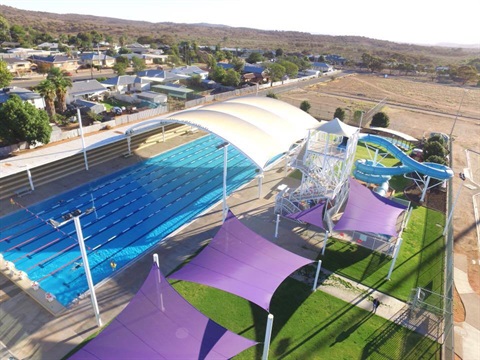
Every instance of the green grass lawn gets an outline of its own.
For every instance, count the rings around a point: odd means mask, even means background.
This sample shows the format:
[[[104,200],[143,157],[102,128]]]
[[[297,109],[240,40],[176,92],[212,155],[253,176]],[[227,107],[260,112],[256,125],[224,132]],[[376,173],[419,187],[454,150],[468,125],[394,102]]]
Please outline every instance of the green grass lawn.
[[[293,279],[289,278],[277,290],[272,301],[270,311],[274,316],[272,338],[269,356],[270,359],[403,359],[440,359],[440,345],[422,336],[359,308],[320,291],[312,293],[309,285]],[[243,299],[222,291],[197,284],[181,281],[173,281],[172,283],[176,290],[198,309],[213,320],[232,331],[246,337],[262,343],[264,341],[267,312]],[[239,354],[235,359],[261,359],[263,344],[258,345]]]
[[[422,207],[416,207],[413,211],[407,228],[403,234],[403,242],[390,280],[385,280],[391,264],[391,258],[349,242],[330,239],[324,256],[320,256],[324,268],[357,281],[367,286],[375,288],[385,293],[404,301],[408,300],[412,290],[417,287],[421,287],[443,295],[444,240],[442,234],[445,216],[439,212]]]

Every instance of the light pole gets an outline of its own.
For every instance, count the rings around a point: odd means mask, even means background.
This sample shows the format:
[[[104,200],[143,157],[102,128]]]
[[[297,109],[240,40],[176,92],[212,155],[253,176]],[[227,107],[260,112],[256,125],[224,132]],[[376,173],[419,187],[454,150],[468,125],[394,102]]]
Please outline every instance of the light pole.
[[[222,210],[223,216],[223,222],[225,221],[227,214],[227,206],[226,202],[227,192],[226,188],[227,186],[227,165],[228,157],[227,159],[228,148],[229,142],[225,142],[217,146],[217,149],[224,149],[224,158],[223,179],[223,212]]]
[[[81,210],[77,209],[70,213],[64,215],[63,217],[64,221],[60,223],[52,219],[49,220],[50,224],[56,228],[58,228],[68,223],[73,219],[77,236],[79,246],[81,254],[86,277],[90,293],[92,305],[96,319],[97,324],[98,328],[102,326],[102,322],[96,297],[94,286],[92,279],[87,255],[84,241],[80,218],[82,214]],[[86,215],[94,211],[94,207],[86,210],[84,214]]]

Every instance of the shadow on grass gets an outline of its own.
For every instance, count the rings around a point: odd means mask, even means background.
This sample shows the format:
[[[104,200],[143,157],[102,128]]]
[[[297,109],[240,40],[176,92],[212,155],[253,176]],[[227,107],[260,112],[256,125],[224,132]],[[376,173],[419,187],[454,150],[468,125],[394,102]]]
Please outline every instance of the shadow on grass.
[[[438,342],[432,341],[429,337],[419,334],[404,327],[398,326],[397,323],[410,323],[410,310],[406,309],[401,309],[391,320],[396,322],[387,322],[372,334],[368,338],[362,354],[362,359],[403,359],[407,360],[432,359],[441,359],[441,346]]]
[[[335,273],[360,282],[368,278],[388,263],[391,259],[385,255],[346,241],[334,239],[327,244],[327,252],[325,256],[319,255],[318,260],[322,260],[322,266]],[[354,267],[358,275],[353,279],[344,269],[350,268]]]

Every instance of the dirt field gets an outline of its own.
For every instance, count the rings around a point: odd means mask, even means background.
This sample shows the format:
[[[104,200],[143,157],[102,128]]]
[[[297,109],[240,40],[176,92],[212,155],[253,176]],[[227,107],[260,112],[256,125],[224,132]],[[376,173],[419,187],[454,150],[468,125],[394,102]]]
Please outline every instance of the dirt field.
[[[421,79],[397,77],[386,77],[375,75],[363,75],[355,74],[313,86],[281,94],[281,99],[297,106],[306,99],[311,105],[310,113],[315,117],[327,120],[332,119],[336,107],[346,108],[347,122],[353,125],[353,113],[357,110],[367,111],[372,108],[380,101],[386,98],[387,104],[382,111],[386,112],[390,119],[390,129],[403,132],[420,139],[431,132],[442,132],[453,136],[453,169],[456,175],[454,179],[454,198],[459,194],[454,213],[455,252],[467,255],[469,266],[469,278],[471,286],[480,294],[479,253],[472,197],[478,192],[478,186],[475,190],[463,187],[461,192],[458,191],[462,182],[458,175],[467,167],[466,149],[469,149],[471,167],[478,167],[479,158],[470,154],[480,153],[480,88],[463,88],[456,86],[437,84]]]

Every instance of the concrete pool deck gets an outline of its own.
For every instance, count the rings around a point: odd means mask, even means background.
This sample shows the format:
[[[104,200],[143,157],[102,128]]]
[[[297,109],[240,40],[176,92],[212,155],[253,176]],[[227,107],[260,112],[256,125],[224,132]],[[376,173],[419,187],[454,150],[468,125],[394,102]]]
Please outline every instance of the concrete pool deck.
[[[97,331],[95,319],[91,306],[90,299],[86,298],[57,317],[49,313],[18,288],[9,278],[0,275],[0,359],[7,359],[12,356],[18,359],[61,359],[86,338]],[[115,317],[127,304],[140,287],[149,271],[153,253],[159,253],[161,271],[167,275],[210,240],[221,225],[222,211],[221,203],[197,218],[194,222],[181,228],[130,266],[95,287],[102,319],[105,324]],[[280,185],[296,186],[297,180],[290,178],[284,178],[285,173],[282,161],[265,174],[260,199],[256,180],[251,182],[230,196],[227,202],[231,210],[245,225],[266,238],[297,254],[311,259],[315,259],[323,243],[324,234],[306,229],[296,223],[284,219],[280,222],[278,239],[274,238],[275,228],[275,217],[273,211],[275,196]],[[166,144],[161,143],[141,150],[134,156],[127,158],[120,158],[105,165],[93,167],[89,170],[66,177],[48,185],[40,186],[32,193],[16,200],[26,207],[57,194],[154,155],[171,147],[177,146],[202,134],[198,133],[173,139]],[[381,302],[376,315],[401,323],[406,304],[393,298],[356,284],[359,291],[348,291],[324,283],[320,289],[366,310],[372,310],[371,297],[379,297]],[[50,146],[36,151],[50,151],[50,155],[31,152],[24,157],[20,156],[14,158],[15,166],[22,166],[22,161],[31,165],[33,160],[67,151],[68,145],[79,150],[80,140],[74,140],[58,146]],[[1,215],[17,210],[6,199],[0,202]],[[105,139],[108,132],[99,134]],[[91,141],[101,141],[96,139],[92,137]],[[423,328],[416,331],[424,332]]]

